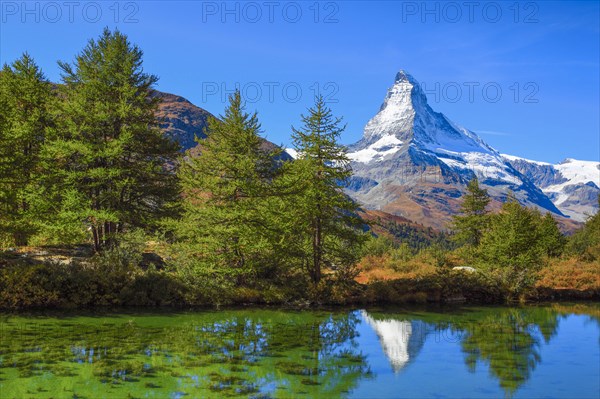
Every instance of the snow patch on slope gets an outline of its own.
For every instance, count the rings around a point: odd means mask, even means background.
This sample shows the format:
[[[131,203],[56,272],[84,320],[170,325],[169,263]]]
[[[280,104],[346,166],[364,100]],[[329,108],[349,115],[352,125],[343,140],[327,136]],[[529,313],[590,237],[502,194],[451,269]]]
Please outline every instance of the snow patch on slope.
[[[487,144],[475,133],[452,121],[443,114],[435,113],[442,118],[444,122],[448,124],[454,131],[459,133],[458,135],[450,134],[446,131],[436,132],[435,136],[435,140],[439,146],[443,149],[460,152],[465,152],[476,151],[488,154],[493,154],[497,157],[501,156],[497,151]]]
[[[364,163],[368,163],[374,160],[379,161],[386,157],[385,156],[396,153],[404,143],[396,137],[391,135],[387,136],[384,136],[366,148],[355,152],[349,153],[348,156],[352,161]]]
[[[571,159],[567,159],[561,163],[553,166],[568,181],[561,183],[548,186],[543,188],[543,191],[548,194],[554,194],[555,198],[554,202],[558,207],[571,197],[568,191],[569,186],[592,183],[599,187],[600,187],[600,163],[591,161],[582,161]]]
[[[507,182],[513,184],[519,185],[523,183],[521,179],[514,174],[509,172],[507,165],[495,154],[476,152],[456,153],[449,151],[443,151],[449,155],[454,155],[453,158],[438,156],[439,159],[451,168],[458,168],[472,171],[481,182],[489,179],[494,180]]]
[[[577,183],[585,184],[591,182],[600,186],[600,163],[592,161],[582,161],[569,158],[559,164],[553,166],[562,174],[562,176],[569,180],[569,184],[579,184]]]

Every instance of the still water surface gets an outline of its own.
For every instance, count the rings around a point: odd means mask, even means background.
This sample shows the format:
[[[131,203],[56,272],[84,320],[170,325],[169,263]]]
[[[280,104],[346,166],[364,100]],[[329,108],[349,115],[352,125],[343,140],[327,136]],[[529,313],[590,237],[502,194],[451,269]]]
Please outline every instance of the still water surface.
[[[294,311],[255,309],[160,313],[126,313],[0,315],[0,398],[212,398],[235,397],[268,398],[464,398],[511,398],[598,398],[600,394],[600,304],[579,304],[512,308],[470,307],[447,309],[385,309],[314,311]]]

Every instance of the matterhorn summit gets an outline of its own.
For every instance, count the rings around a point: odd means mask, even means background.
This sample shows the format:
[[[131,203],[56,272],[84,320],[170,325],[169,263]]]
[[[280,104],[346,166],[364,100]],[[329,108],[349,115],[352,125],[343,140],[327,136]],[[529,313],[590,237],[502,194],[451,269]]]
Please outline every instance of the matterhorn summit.
[[[442,114],[434,112],[428,104],[427,99],[419,83],[406,71],[401,70],[396,76],[394,84],[388,91],[380,110],[367,124],[364,130],[363,139],[356,145],[361,147],[381,148],[380,143],[393,143],[397,146],[399,142],[414,142],[434,148],[444,146],[456,149],[478,150],[488,154],[495,151],[486,145],[473,133],[452,123]]]
[[[380,110],[367,124],[364,130],[364,141],[371,143],[402,132],[409,132],[412,125],[417,114],[416,109],[426,106],[426,99],[421,90],[420,86],[412,76],[404,71],[400,71],[396,76],[394,84],[388,91]],[[396,137],[400,140],[404,140],[409,139],[409,137]]]

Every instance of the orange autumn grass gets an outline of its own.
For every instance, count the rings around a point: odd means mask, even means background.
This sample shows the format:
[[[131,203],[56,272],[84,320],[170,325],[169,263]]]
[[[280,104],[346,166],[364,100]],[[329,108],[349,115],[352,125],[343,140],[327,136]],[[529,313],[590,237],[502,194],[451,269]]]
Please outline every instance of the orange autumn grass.
[[[539,279],[536,284],[536,288],[546,288],[555,290],[593,291],[600,292],[600,265],[596,262],[587,262],[572,258],[565,259],[553,259],[549,261],[547,266],[542,268],[539,274]],[[380,256],[367,256],[362,259],[359,264],[360,273],[355,280],[363,285],[371,282],[401,279],[409,280],[422,278],[436,273],[435,261],[428,256],[419,255],[406,261],[395,260],[388,254]],[[449,266],[456,266],[462,264],[459,257],[448,256]]]
[[[586,262],[571,258],[573,259],[563,259],[555,260],[548,266],[542,269],[540,273],[540,278],[535,286],[539,288],[566,289],[584,291],[600,291],[600,265],[596,262]]]
[[[428,257],[423,257],[419,256],[407,261],[400,261],[392,259],[391,255],[376,256],[370,255],[365,257],[360,261],[359,266],[360,273],[356,279],[357,282],[364,284],[375,281],[402,279],[414,279],[428,275],[435,274],[436,268]]]

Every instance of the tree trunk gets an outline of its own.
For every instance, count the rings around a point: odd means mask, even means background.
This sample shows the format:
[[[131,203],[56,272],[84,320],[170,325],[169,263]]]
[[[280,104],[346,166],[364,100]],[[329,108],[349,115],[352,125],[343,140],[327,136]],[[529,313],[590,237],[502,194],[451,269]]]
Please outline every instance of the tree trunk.
[[[318,218],[314,221],[313,242],[313,263],[312,278],[314,283],[318,284],[321,278],[322,246],[321,220]]]
[[[94,245],[94,250],[97,252],[99,252],[101,247],[100,243],[100,239],[98,229],[96,226],[92,226],[92,230]]]
[[[13,239],[16,246],[26,246],[28,242],[27,238],[24,232],[20,231],[18,231],[13,234]]]

